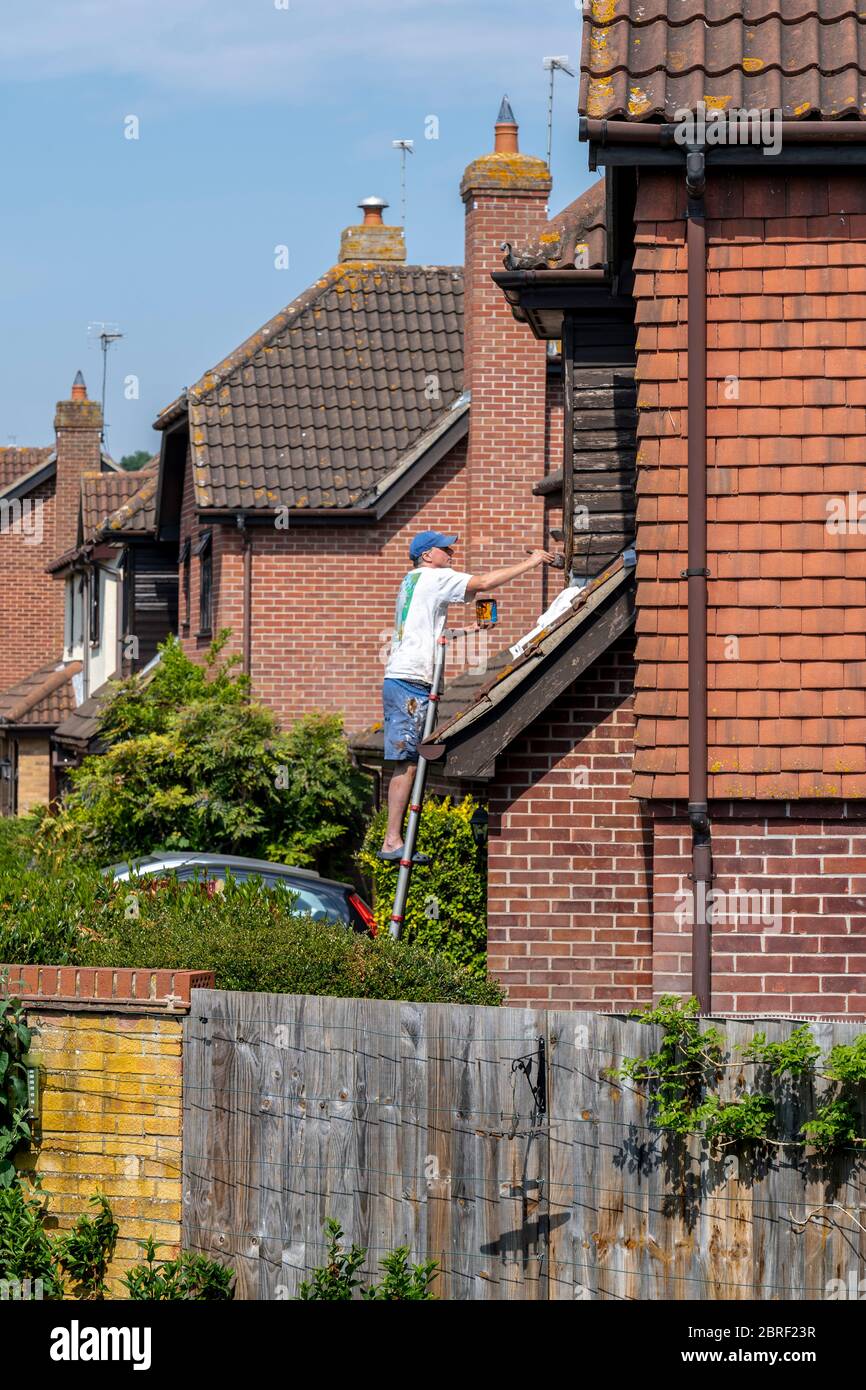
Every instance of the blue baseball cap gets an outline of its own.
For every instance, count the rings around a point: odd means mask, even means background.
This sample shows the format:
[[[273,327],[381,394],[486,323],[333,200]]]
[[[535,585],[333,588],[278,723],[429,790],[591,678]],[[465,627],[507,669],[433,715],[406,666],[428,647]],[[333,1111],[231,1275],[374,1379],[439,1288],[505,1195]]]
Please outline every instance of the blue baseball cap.
[[[458,540],[458,535],[448,535],[435,531],[429,530],[420,533],[414,537],[410,544],[409,552],[410,558],[413,562],[417,562],[426,551],[435,547],[446,548],[454,544]]]

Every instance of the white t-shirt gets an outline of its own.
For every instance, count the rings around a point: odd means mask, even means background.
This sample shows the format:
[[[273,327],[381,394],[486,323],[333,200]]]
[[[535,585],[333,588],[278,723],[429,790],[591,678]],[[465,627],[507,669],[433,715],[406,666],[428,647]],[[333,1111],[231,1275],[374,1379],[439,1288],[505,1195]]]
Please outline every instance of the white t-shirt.
[[[443,632],[449,604],[464,601],[466,588],[471,576],[448,568],[418,568],[406,574],[397,596],[394,632],[390,655],[386,666],[385,677],[431,684],[433,680],[436,642]]]

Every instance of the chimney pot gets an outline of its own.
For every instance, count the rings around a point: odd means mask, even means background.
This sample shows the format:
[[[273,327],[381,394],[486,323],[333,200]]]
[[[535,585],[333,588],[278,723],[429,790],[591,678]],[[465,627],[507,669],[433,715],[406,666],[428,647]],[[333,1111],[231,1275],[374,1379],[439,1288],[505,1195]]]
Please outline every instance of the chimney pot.
[[[383,212],[389,205],[386,201],[375,196],[371,196],[361,201],[358,206],[364,214],[364,225],[384,225]]]
[[[495,153],[519,153],[519,128],[507,95],[503,97],[495,128]]]
[[[78,370],[74,379],[72,387],[71,396],[71,400],[87,400],[87,391],[86,386],[82,372]]]

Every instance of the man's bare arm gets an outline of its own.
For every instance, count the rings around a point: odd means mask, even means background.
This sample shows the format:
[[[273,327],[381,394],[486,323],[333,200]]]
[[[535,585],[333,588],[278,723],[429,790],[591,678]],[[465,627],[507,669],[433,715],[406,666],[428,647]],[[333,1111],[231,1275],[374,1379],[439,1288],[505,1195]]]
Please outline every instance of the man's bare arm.
[[[465,598],[470,599],[479,593],[494,590],[543,564],[554,564],[554,556],[542,550],[532,551],[526,559],[510,566],[494,570],[478,575],[472,575],[466,587]]]

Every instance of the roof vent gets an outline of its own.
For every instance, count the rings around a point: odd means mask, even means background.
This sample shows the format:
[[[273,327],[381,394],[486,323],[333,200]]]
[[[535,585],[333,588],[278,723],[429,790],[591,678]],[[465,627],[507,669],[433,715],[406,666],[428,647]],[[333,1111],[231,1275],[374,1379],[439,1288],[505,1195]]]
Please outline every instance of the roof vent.
[[[373,225],[380,226],[384,225],[383,215],[384,211],[389,205],[386,201],[375,196],[371,196],[362,200],[358,205],[364,214],[364,225],[369,226]]]

